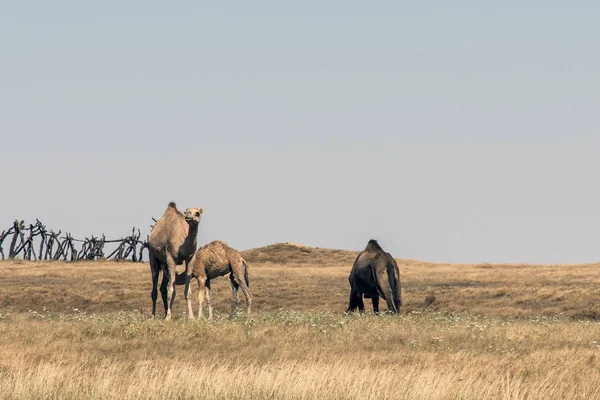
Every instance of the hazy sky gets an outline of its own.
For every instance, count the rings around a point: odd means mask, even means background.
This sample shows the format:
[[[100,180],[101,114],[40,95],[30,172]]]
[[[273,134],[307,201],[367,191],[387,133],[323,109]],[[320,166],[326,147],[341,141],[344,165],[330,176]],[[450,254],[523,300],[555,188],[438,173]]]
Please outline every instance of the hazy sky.
[[[105,233],[109,239],[128,234],[133,224],[148,232],[152,216],[159,217],[171,199],[182,207],[205,207],[200,230],[200,244],[220,238],[239,250],[290,240],[313,246],[359,250],[373,237],[396,257],[433,261],[571,263],[600,261],[600,38],[598,2],[532,1],[481,2],[328,1],[174,2],[146,1],[92,1],[4,2],[0,16],[0,158],[3,166],[0,202],[0,231],[17,219],[44,221],[50,227],[70,232],[77,237]]]

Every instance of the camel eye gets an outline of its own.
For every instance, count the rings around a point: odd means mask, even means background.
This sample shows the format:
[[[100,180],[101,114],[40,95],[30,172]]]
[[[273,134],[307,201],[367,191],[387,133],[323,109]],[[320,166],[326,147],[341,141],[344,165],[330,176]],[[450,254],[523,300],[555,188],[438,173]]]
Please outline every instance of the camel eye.
[[[201,213],[197,212],[194,214],[199,217],[201,215],[199,214]]]

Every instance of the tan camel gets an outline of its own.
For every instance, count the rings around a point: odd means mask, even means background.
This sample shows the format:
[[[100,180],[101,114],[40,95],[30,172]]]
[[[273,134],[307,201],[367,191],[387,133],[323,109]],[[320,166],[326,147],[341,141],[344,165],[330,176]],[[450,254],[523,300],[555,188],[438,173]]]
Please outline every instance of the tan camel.
[[[379,310],[379,297],[381,296],[386,302],[389,310],[394,313],[399,313],[401,304],[400,270],[395,260],[389,253],[385,252],[375,240],[370,240],[365,248],[357,257],[353,265],[349,278],[351,289],[348,309],[347,312],[353,311],[358,308],[360,312],[364,311],[363,297],[372,298],[373,310],[376,314]]]
[[[220,276],[230,273],[230,279],[232,290],[232,311],[236,309],[238,300],[238,289],[241,288],[246,300],[247,308],[247,312],[250,313],[252,298],[249,289],[248,268],[247,264],[238,251],[230,247],[226,243],[217,240],[210,243],[198,250],[190,262],[185,274],[177,274],[176,281],[178,285],[185,284],[185,296],[188,307],[188,317],[193,320],[194,316],[191,301],[191,297],[189,289],[191,278],[197,278],[199,291],[198,295],[199,307],[198,319],[204,314],[202,310],[205,296],[206,296],[208,304],[209,319],[212,319],[212,299],[210,287],[210,281]]]
[[[173,303],[175,296],[175,289],[174,285],[176,274],[176,266],[185,263],[187,267],[197,248],[197,238],[198,226],[204,209],[190,208],[183,213],[178,210],[175,203],[171,202],[160,219],[155,224],[149,236],[148,242],[150,263],[152,275],[152,315],[156,314],[157,289],[159,272],[164,272],[160,289],[165,309],[165,319],[170,320]]]

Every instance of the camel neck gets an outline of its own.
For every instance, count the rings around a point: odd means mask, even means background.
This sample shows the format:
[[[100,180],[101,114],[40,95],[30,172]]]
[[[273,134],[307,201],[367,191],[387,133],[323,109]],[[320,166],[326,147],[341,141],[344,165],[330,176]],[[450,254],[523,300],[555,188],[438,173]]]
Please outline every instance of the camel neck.
[[[197,244],[197,240],[198,224],[194,224],[189,226],[188,236],[187,234],[186,242],[191,245],[195,247]]]

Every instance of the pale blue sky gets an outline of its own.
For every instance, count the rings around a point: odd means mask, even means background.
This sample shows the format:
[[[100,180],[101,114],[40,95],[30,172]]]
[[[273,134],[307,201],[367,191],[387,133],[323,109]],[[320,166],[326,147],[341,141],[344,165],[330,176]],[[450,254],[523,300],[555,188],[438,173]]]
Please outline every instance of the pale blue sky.
[[[9,226],[15,217],[29,221],[39,218],[53,228],[71,232],[78,237],[105,232],[109,238],[127,234],[134,224],[148,230],[151,216],[159,217],[171,199],[183,207],[205,207],[199,242],[223,239],[239,250],[288,240],[321,247],[360,249],[373,237],[397,257],[432,261],[572,263],[600,261],[600,189],[596,181],[600,167],[600,28],[600,3],[589,1],[424,2],[307,1],[295,3],[259,0],[250,2],[101,1],[5,2],[0,15],[0,85],[2,185],[0,200],[0,230]]]

